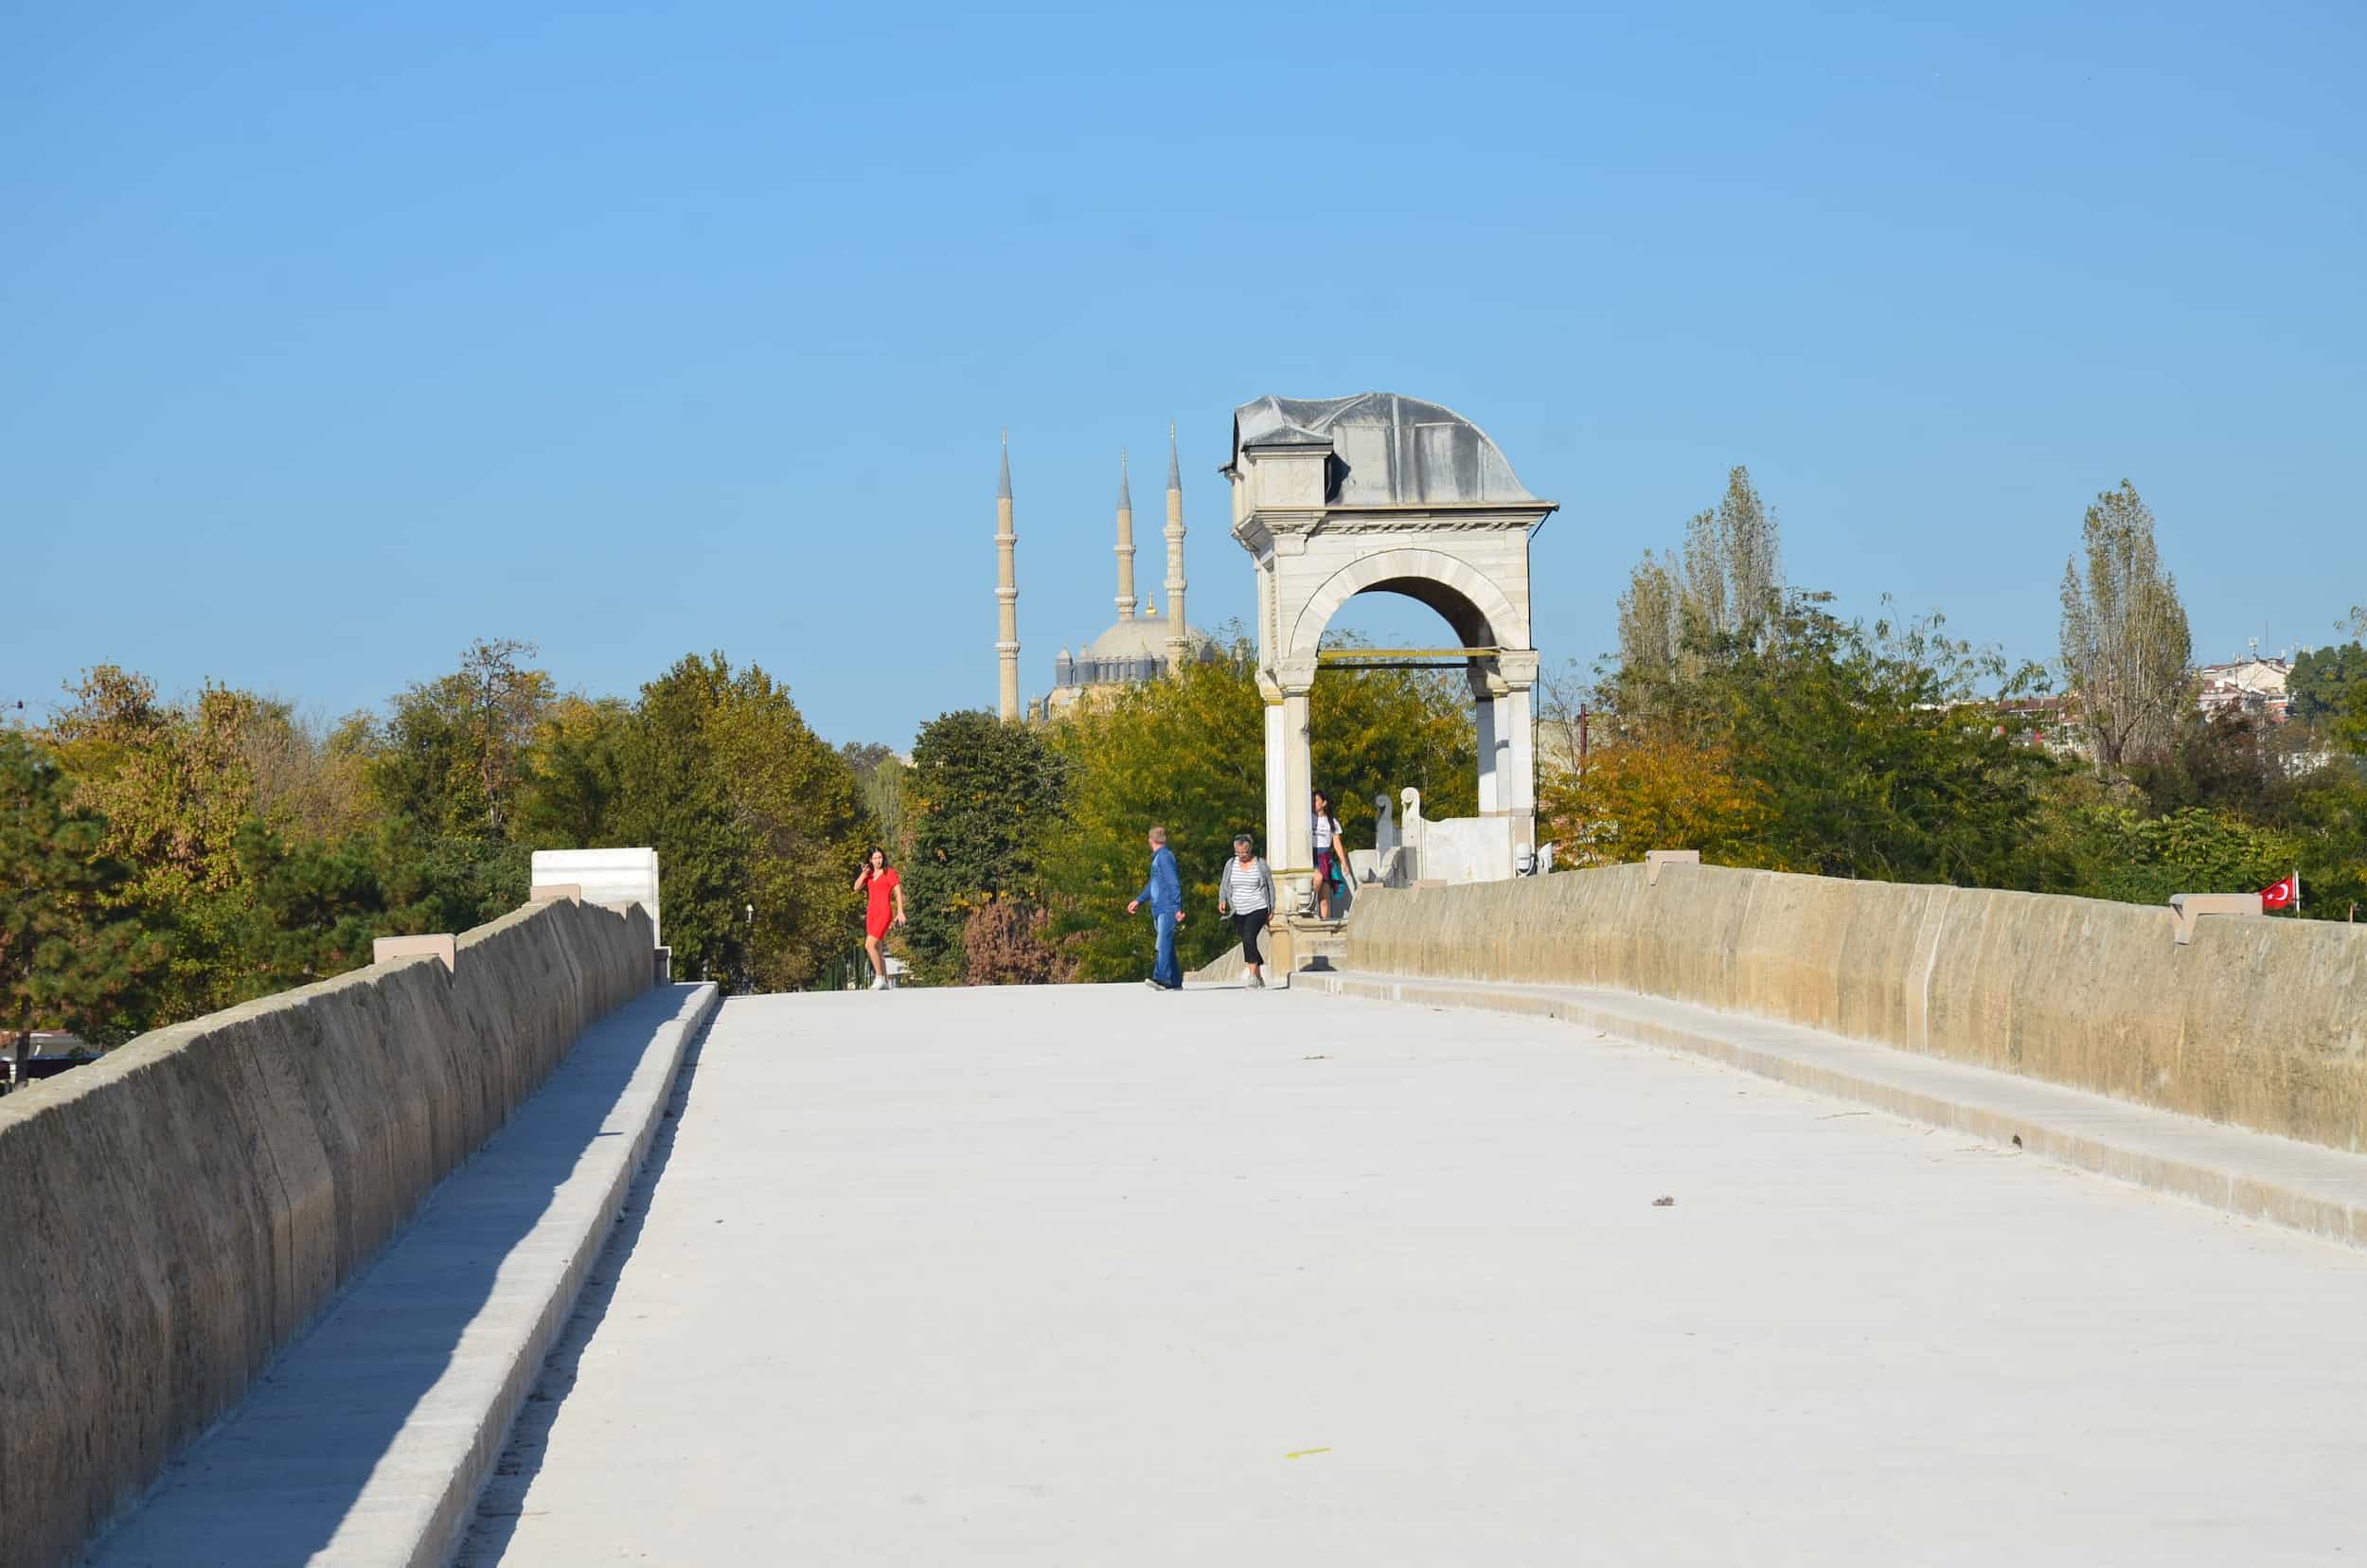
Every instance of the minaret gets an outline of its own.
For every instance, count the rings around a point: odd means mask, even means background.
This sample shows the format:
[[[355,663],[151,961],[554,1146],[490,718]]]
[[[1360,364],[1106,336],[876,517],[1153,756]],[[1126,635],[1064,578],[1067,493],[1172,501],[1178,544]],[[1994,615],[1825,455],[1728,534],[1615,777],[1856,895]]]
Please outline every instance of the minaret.
[[[1121,481],[1116,508],[1117,612],[1120,622],[1132,620],[1135,613],[1134,567],[1135,550],[1133,541],[1132,514],[1125,452],[1121,452]]]
[[[1019,651],[1016,616],[1015,543],[1012,494],[1007,452],[1007,429],[1003,435],[1003,452],[997,504],[999,639],[996,646],[1000,668],[999,713],[1003,722],[1017,722],[1021,717],[1019,687]]]
[[[1167,484],[1166,535],[1167,553],[1166,590],[1168,596],[1167,666],[1170,674],[1181,675],[1189,646],[1184,610],[1186,582],[1184,562],[1184,529],[1179,465],[1173,423],[1170,430],[1170,467]]]

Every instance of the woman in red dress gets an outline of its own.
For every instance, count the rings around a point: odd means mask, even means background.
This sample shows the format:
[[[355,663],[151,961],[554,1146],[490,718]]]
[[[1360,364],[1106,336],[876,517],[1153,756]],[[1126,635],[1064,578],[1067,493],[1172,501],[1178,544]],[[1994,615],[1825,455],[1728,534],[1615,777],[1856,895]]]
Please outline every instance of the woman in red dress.
[[[869,850],[853,888],[867,895],[864,948],[875,973],[871,990],[889,989],[881,942],[892,926],[906,923],[899,874],[889,865],[884,850],[875,846]]]

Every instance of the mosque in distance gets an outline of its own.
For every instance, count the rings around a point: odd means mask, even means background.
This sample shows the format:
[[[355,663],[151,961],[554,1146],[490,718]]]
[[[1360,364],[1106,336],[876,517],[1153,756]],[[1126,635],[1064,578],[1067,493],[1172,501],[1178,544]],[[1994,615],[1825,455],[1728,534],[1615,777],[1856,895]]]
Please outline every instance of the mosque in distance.
[[[1000,715],[1005,721],[1051,719],[1157,678],[1184,664],[1216,658],[1219,653],[1214,639],[1191,627],[1185,617],[1184,526],[1176,438],[1171,427],[1165,529],[1166,559],[1165,614],[1151,599],[1136,597],[1133,512],[1124,455],[1115,512],[1116,620],[1076,654],[1064,645],[1054,662],[1054,683],[1049,695],[1022,706],[1019,683],[1013,507],[1006,439],[997,501]]]

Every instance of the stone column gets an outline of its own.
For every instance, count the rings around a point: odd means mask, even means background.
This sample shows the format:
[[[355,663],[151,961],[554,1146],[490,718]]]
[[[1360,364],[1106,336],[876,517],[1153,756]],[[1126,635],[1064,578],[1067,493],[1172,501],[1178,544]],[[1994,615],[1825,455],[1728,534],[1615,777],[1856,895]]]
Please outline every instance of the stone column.
[[[1477,735],[1477,811],[1482,817],[1499,815],[1504,795],[1504,777],[1507,762],[1503,699],[1509,687],[1488,662],[1474,661],[1467,675],[1474,702]]]
[[[1515,820],[1515,849],[1535,847],[1535,775],[1532,690],[1528,686],[1517,685],[1496,704],[1501,718],[1504,764],[1500,770],[1498,811]]]
[[[1289,667],[1259,682],[1266,700],[1266,853],[1276,883],[1277,916],[1302,913],[1312,906],[1313,887],[1311,811],[1310,696],[1314,671],[1310,660],[1304,668]]]
[[[1515,849],[1535,847],[1536,780],[1534,691],[1539,662],[1534,650],[1503,653],[1497,661],[1506,691],[1495,701],[1499,752],[1498,811],[1515,819]]]

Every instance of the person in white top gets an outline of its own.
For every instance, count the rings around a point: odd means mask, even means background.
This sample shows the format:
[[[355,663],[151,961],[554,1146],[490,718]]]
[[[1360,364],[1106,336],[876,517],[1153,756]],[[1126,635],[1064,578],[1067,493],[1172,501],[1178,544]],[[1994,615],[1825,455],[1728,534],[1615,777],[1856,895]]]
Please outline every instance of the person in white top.
[[[1330,798],[1326,792],[1319,789],[1312,793],[1312,842],[1317,891],[1319,918],[1330,919],[1332,887],[1337,875],[1336,867],[1341,828]]]
[[[1260,939],[1270,920],[1273,903],[1273,889],[1270,871],[1265,862],[1255,855],[1253,839],[1246,833],[1235,837],[1233,857],[1226,862],[1218,880],[1218,908],[1220,917],[1230,915],[1237,931],[1248,970],[1247,989],[1263,989]]]

